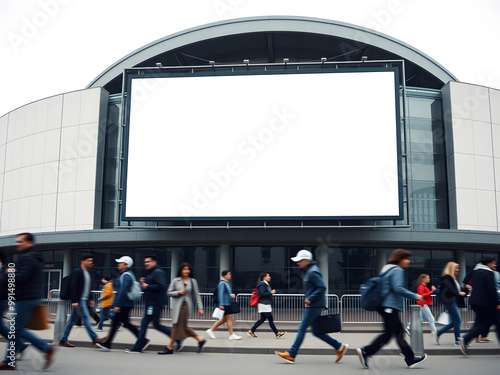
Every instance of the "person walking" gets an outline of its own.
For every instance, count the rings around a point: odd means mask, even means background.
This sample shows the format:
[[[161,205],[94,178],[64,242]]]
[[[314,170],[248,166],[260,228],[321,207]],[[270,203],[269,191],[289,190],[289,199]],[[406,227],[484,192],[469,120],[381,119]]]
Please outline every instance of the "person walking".
[[[386,265],[382,269],[381,273],[388,284],[389,290],[380,307],[377,311],[383,318],[385,332],[377,337],[367,346],[355,349],[362,366],[369,369],[368,358],[372,356],[376,353],[394,337],[404,356],[406,364],[409,368],[413,368],[427,359],[427,355],[419,356],[415,356],[413,351],[409,344],[404,340],[405,334],[404,328],[398,313],[403,310],[404,297],[413,300],[423,301],[423,297],[406,289],[404,283],[405,278],[404,269],[409,266],[412,253],[403,249],[395,249],[391,255]]]
[[[171,337],[171,328],[163,325],[160,322],[161,313],[167,302],[167,280],[165,272],[159,266],[156,256],[149,255],[144,257],[144,264],[146,271],[145,277],[141,279],[141,287],[144,292],[144,305],[145,309],[141,323],[141,326],[138,337],[134,345],[131,349],[126,349],[125,352],[131,354],[136,353],[140,353],[149,346],[150,340],[146,338],[147,329],[150,322],[153,322],[153,328],[170,337]]]
[[[203,350],[206,340],[197,335],[187,324],[189,312],[192,310],[192,302],[194,297],[200,316],[204,313],[197,280],[193,278],[193,269],[190,264],[185,262],[180,264],[176,278],[173,279],[169,286],[167,295],[172,298],[172,333],[170,341],[167,347],[162,351],[158,353],[162,355],[167,354],[173,354],[173,345],[176,339],[182,341],[189,337],[193,337],[198,343],[198,354]]]
[[[469,302],[476,315],[474,327],[464,336],[458,338],[461,350],[464,355],[468,355],[468,343],[482,332],[487,332],[491,325],[495,324],[497,311],[500,310],[500,302],[497,291],[494,272],[496,271],[496,261],[491,257],[484,257],[480,262],[480,267],[477,266],[471,277],[473,287]]]
[[[312,325],[312,331],[314,335],[334,348],[337,356],[335,363],[340,361],[346,352],[349,345],[341,343],[324,333],[319,333],[314,323],[326,305],[326,286],[323,280],[323,277],[310,251],[304,249],[299,251],[295,257],[291,258],[304,272],[303,283],[305,311],[298,329],[297,335],[291,348],[287,351],[283,352],[275,351],[275,354],[289,363],[294,363],[297,355],[306,333],[308,327]]]
[[[437,336],[437,329],[435,324],[435,320],[429,307],[433,305],[432,297],[431,297],[436,288],[435,286],[431,286],[431,290],[427,286],[430,282],[430,276],[426,274],[421,274],[415,283],[417,287],[417,294],[423,296],[423,301],[416,300],[417,304],[421,307],[420,313],[420,317],[422,324],[426,320],[428,321],[431,330],[431,334],[435,341],[439,344],[439,340]],[[411,326],[409,323],[409,330]]]
[[[448,262],[443,270],[441,280],[440,298],[445,308],[449,315],[450,322],[437,331],[438,341],[441,335],[453,327],[454,331],[455,341],[455,346],[459,346],[460,328],[461,322],[462,322],[458,308],[458,301],[462,301],[466,294],[461,288],[456,278],[459,272],[459,265],[454,262]]]
[[[110,331],[106,340],[96,344],[99,347],[104,351],[110,351],[114,337],[119,326],[122,322],[124,327],[128,328],[138,339],[139,335],[139,331],[129,320],[129,316],[130,312],[134,306],[134,302],[128,298],[127,294],[136,278],[130,268],[133,264],[132,258],[128,256],[122,256],[121,258],[115,259],[119,272],[118,276],[114,283],[114,285],[117,291],[114,302],[114,314],[111,325]]]
[[[269,273],[262,273],[259,277],[258,282],[256,288],[256,292],[259,297],[258,306],[258,313],[260,314],[260,318],[247,333],[251,337],[257,338],[255,332],[260,325],[267,319],[270,327],[273,331],[277,339],[283,336],[288,332],[279,332],[276,327],[273,320],[272,310],[273,304],[273,295],[277,292],[271,288],[269,284],[271,277]]]
[[[89,272],[93,265],[93,256],[89,254],[83,254],[80,260],[80,267],[73,270],[70,276],[70,290],[72,307],[72,311],[70,317],[67,322],[59,342],[59,346],[68,347],[74,347],[74,345],[69,343],[68,339],[71,332],[72,328],[80,317],[85,328],[93,344],[96,345],[105,340],[105,338],[99,338],[93,329],[90,322],[89,303],[93,303],[93,301],[89,302],[90,290],[91,292],[92,278],[90,272]]]
[[[213,339],[216,339],[214,332],[220,325],[226,323],[230,335],[228,340],[240,340],[242,336],[236,335],[233,331],[232,312],[230,308],[232,299],[235,299],[235,295],[232,292],[229,282],[232,276],[230,270],[223,270],[221,274],[222,278],[219,283],[217,287],[217,292],[219,308],[224,311],[224,316],[219,320],[215,322],[213,326],[206,331],[209,337]]]
[[[57,348],[57,346],[48,344],[25,328],[35,308],[40,305],[43,259],[41,254],[34,245],[34,236],[30,233],[21,233],[16,238],[16,250],[19,254],[18,260],[12,268],[9,266],[6,273],[1,273],[1,284],[7,284],[9,288],[8,292],[13,293],[15,297],[14,301],[15,305],[14,317],[15,321],[14,326],[14,337],[9,337],[6,353],[4,361],[0,363],[0,370],[17,370],[17,364],[16,355],[24,344],[28,341],[36,348],[44,354],[45,360],[43,364],[43,370],[48,369],[53,362]],[[14,284],[12,287],[8,284]]]
[[[99,299],[100,303],[101,303],[100,320],[96,329],[96,331],[102,331],[104,321],[107,319],[112,319],[111,308],[112,308],[114,299],[113,286],[111,278],[106,276],[101,279],[103,286],[101,296]]]

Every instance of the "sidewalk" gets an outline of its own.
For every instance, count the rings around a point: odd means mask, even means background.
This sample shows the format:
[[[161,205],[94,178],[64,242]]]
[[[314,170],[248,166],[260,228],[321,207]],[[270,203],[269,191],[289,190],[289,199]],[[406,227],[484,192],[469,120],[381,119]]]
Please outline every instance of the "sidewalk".
[[[205,352],[234,353],[272,354],[276,350],[282,351],[290,348],[296,336],[297,324],[276,324],[279,331],[286,331],[289,333],[277,340],[266,322],[257,330],[257,338],[250,337],[246,333],[253,324],[237,322],[235,326],[235,333],[242,336],[241,340],[229,341],[227,329],[220,327],[215,331],[216,339],[210,339],[205,331],[211,324],[207,322],[190,322],[190,326],[203,338],[207,340]],[[342,333],[334,333],[330,335],[341,342],[349,345],[347,355],[355,355],[355,349],[369,344],[382,330],[382,324],[372,325],[344,325]],[[424,349],[426,354],[433,355],[454,355],[461,356],[460,348],[454,346],[454,338],[452,330],[441,336],[440,345],[435,342],[430,333],[424,331]],[[331,355],[335,353],[331,347],[317,338],[309,331],[306,335],[299,354]],[[493,329],[488,336],[496,342],[490,343],[471,343],[470,354],[475,355],[500,355],[500,347]],[[147,351],[159,351],[164,349],[168,342],[168,337],[153,329],[151,324],[148,330],[147,337],[152,341]],[[84,327],[73,327],[69,338],[69,342],[79,347],[92,347],[90,339]],[[132,347],[135,337],[126,329],[124,328],[116,334],[112,349],[121,350]],[[394,339],[378,354],[383,355],[397,355],[400,351]],[[53,341],[53,324],[50,324],[49,330],[35,332],[39,337],[49,342]],[[196,351],[198,342],[191,338],[185,340],[185,351]],[[100,338],[106,336],[109,329],[108,321],[104,326],[103,332],[97,332]],[[139,328],[139,321],[134,319],[133,323]],[[171,323],[162,322],[167,326]],[[411,342],[408,336],[406,341]]]

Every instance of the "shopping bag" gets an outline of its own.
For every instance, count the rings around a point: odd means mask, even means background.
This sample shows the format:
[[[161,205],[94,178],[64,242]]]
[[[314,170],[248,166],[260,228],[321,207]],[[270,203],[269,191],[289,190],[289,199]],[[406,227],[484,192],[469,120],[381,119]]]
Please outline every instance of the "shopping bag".
[[[29,321],[26,326],[27,329],[34,330],[44,330],[49,328],[49,315],[48,306],[42,305],[38,305],[33,311]]]
[[[215,307],[212,317],[218,320],[222,319],[224,316],[224,311],[217,307],[216,309]]]
[[[340,332],[342,328],[341,317],[340,319],[340,314],[330,314],[326,315],[321,315],[317,317],[314,323],[314,332],[323,334],[326,333]]]
[[[446,312],[441,313],[436,321],[436,323],[444,325],[446,325],[450,323],[450,320],[448,312],[444,311]]]

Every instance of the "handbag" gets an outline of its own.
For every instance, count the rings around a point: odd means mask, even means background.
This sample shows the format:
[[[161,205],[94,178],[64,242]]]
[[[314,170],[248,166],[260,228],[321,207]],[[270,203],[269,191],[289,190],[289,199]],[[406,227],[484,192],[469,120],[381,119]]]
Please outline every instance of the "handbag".
[[[32,312],[32,314],[26,326],[27,329],[34,330],[44,330],[49,328],[49,313],[48,306],[44,305],[38,305]]]
[[[446,312],[441,313],[436,321],[436,323],[444,325],[446,325],[450,323],[450,320],[448,312],[444,311]]]
[[[224,311],[217,307],[216,309],[215,307],[212,317],[218,320],[222,319],[224,316]]]
[[[319,315],[315,320],[313,326],[314,332],[323,334],[327,333],[340,332],[342,328],[342,324],[340,314],[328,314],[326,315]]]

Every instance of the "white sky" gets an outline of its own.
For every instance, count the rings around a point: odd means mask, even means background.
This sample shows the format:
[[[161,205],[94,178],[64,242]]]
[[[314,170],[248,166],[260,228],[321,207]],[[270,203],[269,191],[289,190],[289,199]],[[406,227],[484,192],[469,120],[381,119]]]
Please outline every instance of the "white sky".
[[[360,0],[121,0],[1,0],[0,8],[0,116],[18,107],[46,97],[84,88],[101,72],[127,54],[153,41],[176,32],[207,23],[234,18],[267,15],[291,15],[323,18],[350,23],[374,29],[398,39],[422,51],[446,68],[461,81],[479,84],[500,89],[500,47],[500,0]]]

